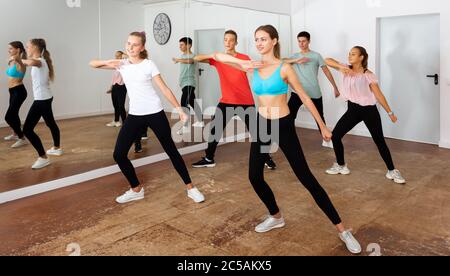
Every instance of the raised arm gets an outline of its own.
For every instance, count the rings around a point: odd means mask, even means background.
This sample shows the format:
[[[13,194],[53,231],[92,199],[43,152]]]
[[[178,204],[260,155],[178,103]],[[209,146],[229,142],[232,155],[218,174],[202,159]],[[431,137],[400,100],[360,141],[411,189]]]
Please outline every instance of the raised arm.
[[[122,61],[123,60],[93,60],[88,64],[93,68],[100,69],[115,70],[119,67]]]
[[[370,83],[370,88],[377,100],[389,115],[390,118],[393,123],[396,123],[398,119],[394,113],[392,111],[387,101],[378,84],[376,83],[372,83],[371,85]]]
[[[172,106],[176,108],[180,115],[181,122],[182,121],[186,123],[189,119],[188,115],[185,114],[180,104],[177,100],[170,88],[167,85],[161,76],[162,75],[158,75],[153,78],[153,79],[157,86],[158,86],[162,93]]]
[[[318,124],[321,130],[324,140],[329,141],[331,140],[332,135],[329,129],[327,128],[318,111],[310,97],[306,93],[297,77],[295,72],[291,65],[285,64],[282,69],[282,76],[286,79],[289,84],[294,90],[311,113]]]

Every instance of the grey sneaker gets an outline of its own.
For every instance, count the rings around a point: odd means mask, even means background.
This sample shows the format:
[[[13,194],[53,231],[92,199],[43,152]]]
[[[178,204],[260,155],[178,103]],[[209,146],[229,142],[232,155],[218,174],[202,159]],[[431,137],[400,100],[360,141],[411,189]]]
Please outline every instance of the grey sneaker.
[[[350,174],[350,170],[348,169],[347,165],[341,166],[339,164],[335,163],[334,164],[330,169],[326,170],[326,173],[330,175],[337,175],[339,174],[346,175]]]
[[[255,231],[258,233],[263,233],[268,232],[274,229],[281,228],[285,226],[285,222],[283,217],[279,219],[277,219],[271,216],[268,216],[268,217],[265,221],[261,223],[257,226],[255,227]]]
[[[397,170],[389,171],[388,172],[386,175],[387,178],[394,181],[395,183],[400,184],[405,184],[406,182],[406,181],[402,176],[399,170],[395,169]]]
[[[360,254],[362,250],[360,245],[359,243],[354,237],[350,231],[351,230],[347,230],[342,233],[339,234],[339,238],[344,242],[348,250],[353,254]]]

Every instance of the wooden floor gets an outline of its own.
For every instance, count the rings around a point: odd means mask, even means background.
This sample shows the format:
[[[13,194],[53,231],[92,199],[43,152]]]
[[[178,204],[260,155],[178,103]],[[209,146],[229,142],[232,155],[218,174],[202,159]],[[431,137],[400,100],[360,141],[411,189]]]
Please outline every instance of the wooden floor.
[[[349,255],[337,236],[334,228],[295,177],[283,155],[278,152],[273,156],[279,167],[277,171],[266,171],[266,179],[273,189],[286,220],[286,228],[263,234],[254,233],[254,227],[268,213],[254,192],[247,178],[249,143],[235,143],[219,148],[217,158],[218,166],[213,169],[190,169],[192,179],[205,194],[207,201],[203,204],[195,204],[186,197],[182,182],[168,161],[150,165],[136,170],[146,189],[146,199],[126,205],[117,205],[113,199],[129,188],[121,173],[68,188],[5,204],[0,205],[0,255],[67,255],[66,246],[71,243],[79,243],[82,255],[200,255]],[[382,255],[450,255],[450,151],[427,145],[388,140],[396,165],[408,180],[407,186],[395,184],[385,178],[386,169],[371,139],[351,136],[345,138],[347,158],[352,174],[348,176],[328,176],[324,172],[334,161],[334,151],[320,147],[321,141],[316,131],[298,130],[299,136],[311,169],[321,184],[327,191],[347,226],[353,228],[355,236],[363,246],[363,255],[370,254],[365,251],[370,244],[379,244]],[[194,153],[185,157],[186,163],[190,164],[201,157],[204,153]]]
[[[7,142],[2,139],[11,133],[10,128],[0,128],[0,193],[24,187],[70,176],[105,167],[116,164],[112,157],[117,136],[120,128],[110,128],[105,126],[107,122],[111,122],[111,115],[92,117],[58,121],[61,134],[61,145],[64,151],[64,155],[60,157],[50,157],[52,165],[41,170],[33,171],[31,167],[38,157],[36,152],[30,144],[18,149],[12,149],[11,146],[15,142]],[[143,153],[135,154],[132,147],[129,156],[132,160],[164,152],[153,132],[149,130],[148,133],[150,139],[143,142]],[[36,129],[46,149],[53,146],[51,134],[45,124],[41,123]],[[189,142],[179,142],[176,147],[181,148],[197,144]],[[171,120],[172,125],[179,122],[176,120]],[[194,136],[194,132],[190,135]]]

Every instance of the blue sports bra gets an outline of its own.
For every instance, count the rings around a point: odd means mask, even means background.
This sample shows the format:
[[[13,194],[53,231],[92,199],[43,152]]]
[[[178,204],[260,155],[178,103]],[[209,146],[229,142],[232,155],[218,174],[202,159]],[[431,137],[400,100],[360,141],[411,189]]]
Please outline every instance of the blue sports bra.
[[[15,64],[12,66],[8,67],[7,71],[6,72],[7,76],[11,77],[12,78],[20,79],[24,78],[25,74],[23,71],[23,73],[17,70],[17,65]]]
[[[267,79],[262,79],[259,74],[258,70],[254,70],[254,77],[252,83],[252,88],[256,95],[261,96],[269,95],[270,96],[275,96],[285,94],[287,94],[289,89],[288,84],[287,85],[281,76],[281,70],[283,62],[274,73]]]

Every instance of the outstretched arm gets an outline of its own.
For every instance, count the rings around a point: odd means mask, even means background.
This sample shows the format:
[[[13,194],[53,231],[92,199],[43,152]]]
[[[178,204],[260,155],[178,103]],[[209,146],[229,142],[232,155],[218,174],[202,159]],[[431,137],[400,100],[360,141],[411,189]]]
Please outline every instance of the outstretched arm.
[[[195,63],[194,59],[190,58],[192,59],[184,59],[174,58],[172,59],[175,64],[178,63],[189,64],[193,64]]]
[[[283,59],[284,64],[285,63],[292,64],[302,64],[307,63],[311,60],[308,58],[305,57],[301,58],[289,58]]]
[[[213,55],[212,54],[208,55],[202,54],[200,54],[194,57],[194,59],[195,62],[205,63],[209,63],[209,60],[213,58]]]
[[[117,70],[120,65],[122,61],[123,60],[93,60],[88,64],[92,67],[98,69]]]
[[[42,64],[41,61],[33,59],[24,59],[23,58],[22,63],[24,66],[33,67],[41,67]]]
[[[291,65],[285,64],[287,65],[283,65],[282,74],[284,74],[286,79],[291,87],[294,89],[295,93],[297,93],[301,100],[305,105],[311,113],[318,124],[321,130],[322,134],[324,140],[329,141],[331,140],[332,135],[329,129],[327,128],[318,111],[310,97],[306,93],[297,77],[295,72]]]
[[[326,64],[334,69],[339,71],[345,74],[352,74],[352,70],[347,66],[341,64],[336,60],[332,58],[326,58],[325,60]]]
[[[257,69],[262,67],[264,66],[263,62],[258,61],[242,60],[227,54],[217,52],[213,54],[213,59],[219,62],[225,63],[236,68],[237,69],[242,71],[247,72],[253,69]]]

